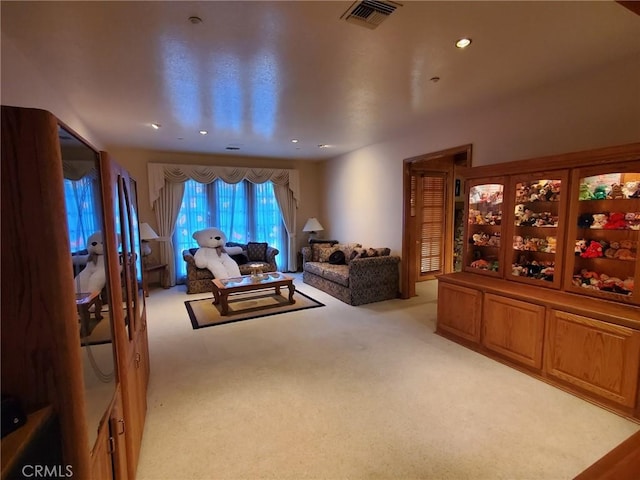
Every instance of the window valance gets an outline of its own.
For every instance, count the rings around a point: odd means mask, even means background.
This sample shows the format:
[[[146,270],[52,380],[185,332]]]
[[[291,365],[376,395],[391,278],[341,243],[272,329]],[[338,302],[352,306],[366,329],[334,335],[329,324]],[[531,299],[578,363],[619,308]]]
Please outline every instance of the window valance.
[[[210,183],[219,178],[227,183],[234,184],[246,179],[253,183],[263,183],[270,180],[277,185],[289,186],[297,207],[299,200],[299,172],[294,169],[271,169],[193,165],[187,165],[148,163],[149,193],[150,205],[154,205],[154,202],[158,199],[166,181],[172,183],[183,183],[189,179],[193,179],[201,183]]]

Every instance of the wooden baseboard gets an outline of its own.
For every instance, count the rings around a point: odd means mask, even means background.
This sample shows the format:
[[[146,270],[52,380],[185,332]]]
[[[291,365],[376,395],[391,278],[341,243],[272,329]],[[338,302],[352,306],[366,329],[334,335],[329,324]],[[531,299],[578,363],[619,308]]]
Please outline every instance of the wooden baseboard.
[[[638,431],[599,460],[575,477],[574,480],[637,480],[640,476],[640,431]]]

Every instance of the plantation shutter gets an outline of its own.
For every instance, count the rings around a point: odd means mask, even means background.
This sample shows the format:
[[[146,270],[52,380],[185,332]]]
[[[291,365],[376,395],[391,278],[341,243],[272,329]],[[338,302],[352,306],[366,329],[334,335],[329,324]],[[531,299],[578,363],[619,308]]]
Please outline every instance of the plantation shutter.
[[[422,175],[421,203],[419,223],[420,247],[420,275],[429,275],[443,272],[443,251],[445,228],[445,174],[430,173]]]

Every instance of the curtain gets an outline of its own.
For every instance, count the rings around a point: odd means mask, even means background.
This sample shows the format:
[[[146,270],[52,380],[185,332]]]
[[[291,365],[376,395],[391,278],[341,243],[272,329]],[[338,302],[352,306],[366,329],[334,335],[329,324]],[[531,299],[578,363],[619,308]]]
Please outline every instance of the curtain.
[[[174,183],[166,182],[165,186],[162,190],[153,207],[155,212],[158,229],[158,235],[164,240],[159,242],[160,262],[168,265],[169,275],[164,275],[165,281],[169,284],[162,286],[167,287],[176,285],[175,256],[173,242],[173,235],[184,192],[184,183]]]
[[[297,261],[295,253],[295,214],[284,212],[283,205],[294,212],[297,208],[299,200],[299,175],[297,170],[291,169],[259,169],[228,167],[193,165],[178,165],[154,163],[148,163],[148,170],[150,203],[156,214],[161,236],[165,238],[166,248],[160,247],[162,262],[170,265],[169,269],[172,286],[176,283],[175,267],[173,263],[173,246],[171,237],[174,231],[176,219],[178,215],[184,189],[184,184],[189,178],[208,185],[218,178],[229,184],[236,184],[245,179],[256,184],[272,181],[276,193],[282,186],[284,191],[276,194],[278,204],[280,208],[288,235],[289,253],[287,261],[287,269],[294,272],[297,268]],[[176,201],[175,190],[167,199],[167,190],[173,190],[174,185],[181,185],[180,196]],[[165,205],[160,206],[160,198]],[[170,201],[172,208],[167,208]],[[171,256],[164,256],[169,252]]]
[[[290,191],[286,185],[274,185],[274,193],[282,214],[283,221],[288,234],[288,260],[287,262],[289,271],[297,271],[296,235],[297,228],[296,225],[296,205],[295,200],[292,195],[288,195]]]

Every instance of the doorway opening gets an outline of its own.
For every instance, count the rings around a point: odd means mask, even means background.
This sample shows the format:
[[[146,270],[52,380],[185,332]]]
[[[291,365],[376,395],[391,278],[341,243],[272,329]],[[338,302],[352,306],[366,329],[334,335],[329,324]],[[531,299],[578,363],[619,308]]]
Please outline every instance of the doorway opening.
[[[461,268],[463,217],[464,200],[462,189],[462,180],[457,172],[462,168],[471,166],[472,145],[468,144],[403,160],[403,239],[401,271],[401,298],[409,298],[416,295],[416,282],[434,279],[436,275],[455,271]]]

